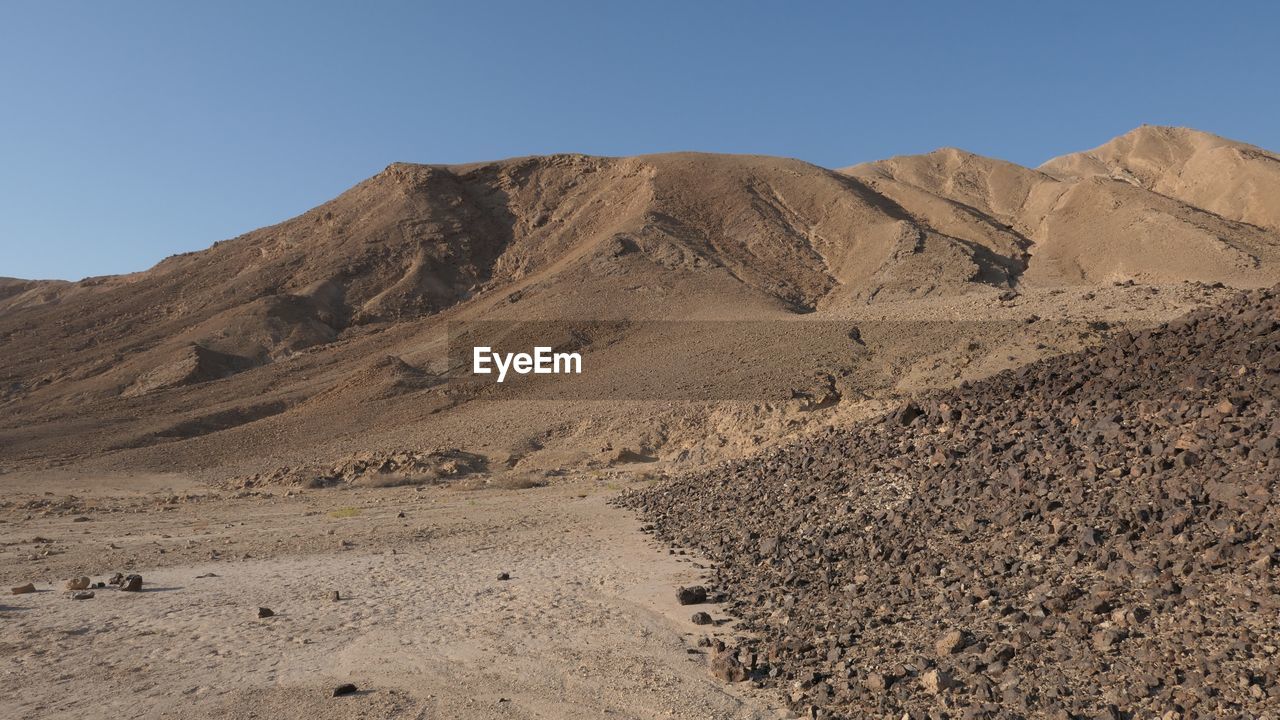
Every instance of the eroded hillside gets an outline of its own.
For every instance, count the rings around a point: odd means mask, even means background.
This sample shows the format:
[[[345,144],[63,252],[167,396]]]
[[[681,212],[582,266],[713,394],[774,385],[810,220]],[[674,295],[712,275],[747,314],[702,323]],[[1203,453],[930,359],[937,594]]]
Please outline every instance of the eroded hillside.
[[[1157,322],[1221,296],[1227,286],[1261,286],[1280,281],[1272,200],[1280,195],[1273,154],[1194,131],[1144,127],[1094,151],[1057,159],[1037,171],[951,149],[835,171],[791,159],[687,153],[621,158],[564,155],[455,166],[395,164],[333,200],[290,220],[166,260],[144,272],[75,282],[4,280],[0,285],[0,467],[9,470],[81,463],[191,470],[217,477],[341,459],[369,449],[390,453],[452,447],[490,459],[495,467],[545,471],[564,466],[598,467],[631,456],[662,462],[701,462],[743,452],[828,422],[873,411],[901,390],[953,383],[1096,342],[1118,325]],[[620,323],[606,338],[583,344],[592,371],[579,401],[543,402],[515,387],[461,397],[449,384],[448,335],[460,322],[603,319]],[[682,375],[687,347],[644,323],[658,321],[759,321],[743,334],[701,333],[705,352],[739,361],[730,373],[702,363],[699,377]],[[792,322],[847,323],[836,360],[788,338]],[[661,388],[726,389],[738,405],[684,405],[633,391],[642,381]]]

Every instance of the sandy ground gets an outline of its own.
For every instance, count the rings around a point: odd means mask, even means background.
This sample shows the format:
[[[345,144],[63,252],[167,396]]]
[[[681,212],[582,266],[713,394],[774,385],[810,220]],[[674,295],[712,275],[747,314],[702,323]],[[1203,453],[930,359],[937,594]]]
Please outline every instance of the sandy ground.
[[[693,608],[676,605],[673,589],[697,581],[700,563],[652,544],[632,516],[607,504],[619,488],[584,479],[525,490],[460,490],[441,487],[265,493],[238,497],[207,490],[175,476],[55,479],[7,476],[0,534],[4,594],[0,601],[0,706],[9,717],[78,718],[92,715],[143,717],[318,718],[784,718],[775,699],[745,685],[727,686],[711,678],[696,639],[704,635],[731,636],[731,625],[699,628],[688,620]],[[100,588],[92,600],[72,601],[63,588],[64,578],[84,574],[100,582],[116,571],[140,572],[146,580],[142,594]],[[359,695],[332,699],[331,688],[348,681],[361,687]],[[32,580],[39,592],[9,596],[9,588]],[[258,606],[272,608],[276,616],[259,620]]]

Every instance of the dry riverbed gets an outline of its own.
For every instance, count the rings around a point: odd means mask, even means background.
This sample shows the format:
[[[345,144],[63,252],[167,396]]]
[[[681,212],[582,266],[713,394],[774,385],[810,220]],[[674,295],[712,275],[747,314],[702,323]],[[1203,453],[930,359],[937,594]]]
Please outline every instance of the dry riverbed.
[[[607,505],[618,487],[583,478],[525,490],[395,489],[283,491],[237,497],[173,476],[89,478],[7,475],[0,516],[0,706],[14,717],[70,718],[83,716],[278,718],[782,718],[773,699],[746,684],[726,685],[709,676],[702,636],[731,638],[731,625],[694,626],[689,615],[702,608],[723,619],[716,606],[680,607],[673,589],[700,579],[698,562],[653,544],[630,514]],[[63,584],[83,574],[100,583],[116,572],[140,573],[145,585],[139,594],[99,587],[91,600],[71,600]],[[355,683],[358,694],[334,698],[331,691],[341,683]],[[38,592],[11,596],[10,588],[30,582]],[[259,606],[273,610],[273,617],[258,618]]]

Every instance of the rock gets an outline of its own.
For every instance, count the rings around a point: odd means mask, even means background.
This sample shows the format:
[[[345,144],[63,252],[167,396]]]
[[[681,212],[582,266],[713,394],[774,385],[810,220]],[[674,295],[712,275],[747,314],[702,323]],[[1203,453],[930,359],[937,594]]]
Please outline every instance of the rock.
[[[65,587],[69,591],[75,591],[88,589],[92,583],[89,577],[79,577],[77,578],[73,578],[67,581]]]
[[[91,590],[81,590],[70,593],[70,598],[74,600],[83,600],[95,598],[95,593]]]
[[[915,422],[918,418],[923,417],[925,414],[922,408],[914,402],[909,402],[901,407],[896,414],[897,423],[903,426],[908,426]]]
[[[510,575],[506,572],[500,572],[497,576],[497,581],[505,581],[510,580]]]
[[[734,683],[745,681],[749,678],[749,673],[739,660],[734,652],[721,652],[713,656],[710,665],[710,671],[713,676],[725,682]]]
[[[257,618],[268,618],[274,616],[275,614],[271,609],[264,607],[259,607],[257,610]]]
[[[142,576],[135,574],[130,574],[122,579],[119,585],[119,590],[127,592],[136,592],[141,591],[143,582]]]
[[[638,511],[645,529],[674,553],[692,551],[713,561],[714,588],[752,637],[740,640],[736,656],[748,669],[745,652],[765,660],[752,679],[788,699],[792,709],[825,718],[1157,717],[1174,707],[1180,717],[1267,717],[1280,695],[1280,676],[1270,669],[1280,652],[1276,632],[1280,603],[1274,591],[1280,555],[1280,292],[1280,288],[1243,293],[1214,308],[1163,325],[1095,327],[1080,334],[1099,344],[973,382],[895,402],[884,414],[799,436],[792,443],[625,492],[617,502]]]
[[[36,592],[36,589],[33,583],[27,583],[27,584],[11,588],[11,593],[14,595],[27,594]]]
[[[706,602],[707,598],[707,592],[704,586],[693,586],[691,587],[679,587],[676,593],[676,597],[679,604],[684,605],[700,604]]]
[[[998,645],[989,650],[987,657],[989,662],[1007,663],[1015,657],[1016,653],[1016,649],[1011,645],[1006,643]]]
[[[928,671],[921,676],[921,685],[929,692],[935,694],[939,694],[955,687],[955,681],[953,676],[949,673],[943,670],[935,668]]]
[[[357,694],[358,688],[355,684],[349,683],[345,683],[335,687],[332,691],[332,697],[339,697]]]
[[[779,547],[780,539],[775,536],[769,536],[761,539],[759,543],[759,553],[766,557],[775,555]]]
[[[936,653],[940,656],[948,656],[959,652],[965,646],[965,634],[959,630],[950,630],[943,635],[936,641],[935,646]]]
[[[330,600],[333,602],[337,602],[341,600],[340,592],[337,590],[332,590],[330,596]]]
[[[106,582],[110,585],[119,585],[123,583],[125,576],[120,573],[116,573]]]
[[[1093,636],[1092,643],[1097,651],[1105,653],[1111,650],[1122,641],[1127,635],[1122,631],[1114,629],[1098,630]]]
[[[710,625],[713,621],[711,616],[705,612],[700,611],[694,613],[691,617],[691,622],[696,625]]]
[[[866,688],[874,693],[879,693],[884,691],[890,686],[892,679],[884,674],[879,672],[869,672],[862,683]]]

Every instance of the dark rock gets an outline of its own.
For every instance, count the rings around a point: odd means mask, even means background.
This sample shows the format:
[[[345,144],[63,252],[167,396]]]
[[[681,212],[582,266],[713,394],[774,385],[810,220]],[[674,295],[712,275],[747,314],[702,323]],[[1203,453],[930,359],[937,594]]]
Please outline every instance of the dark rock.
[[[749,676],[747,670],[738,659],[736,653],[720,652],[713,656],[710,665],[711,675],[725,682],[735,683],[747,680]]]
[[[355,684],[349,683],[345,683],[337,686],[332,690],[332,697],[339,697],[357,694],[358,688]]]
[[[274,616],[275,614],[271,609],[264,607],[259,607],[257,611],[257,618],[268,618]]]
[[[694,586],[690,587],[679,587],[676,592],[676,597],[679,604],[684,605],[700,604],[707,601],[707,592],[704,586]]]
[[[904,426],[910,425],[918,419],[925,415],[924,411],[914,403],[907,403],[895,413],[895,418],[898,424]]]
[[[1125,634],[1122,631],[1113,629],[1106,629],[1096,632],[1093,636],[1093,645],[1096,650],[1100,652],[1107,652],[1111,650],[1125,638]]]

